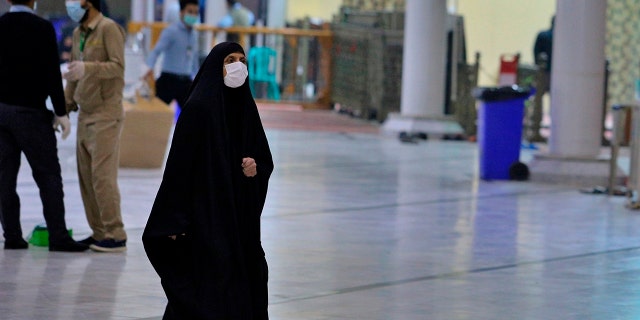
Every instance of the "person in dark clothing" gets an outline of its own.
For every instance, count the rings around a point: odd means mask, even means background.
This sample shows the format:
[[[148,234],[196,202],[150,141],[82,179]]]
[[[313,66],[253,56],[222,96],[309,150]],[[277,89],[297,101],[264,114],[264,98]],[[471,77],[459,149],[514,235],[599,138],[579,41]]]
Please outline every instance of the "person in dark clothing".
[[[7,44],[0,47],[0,219],[4,233],[4,249],[25,249],[29,244],[23,239],[20,221],[20,201],[16,190],[18,174],[23,151],[32,169],[34,179],[38,186],[43,207],[43,212],[49,234],[49,250],[78,252],[88,249],[87,245],[76,242],[69,236],[64,218],[63,186],[54,129],[63,128],[62,139],[66,138],[70,131],[70,122],[66,112],[58,54],[57,41],[54,27],[50,22],[35,15],[33,11],[35,0],[12,0],[10,11],[0,17],[0,43]],[[55,115],[46,108],[46,97],[51,97]]]
[[[535,80],[535,84],[536,92],[534,97],[533,106],[529,111],[528,119],[528,123],[526,135],[528,140],[532,142],[543,142],[547,140],[540,133],[541,124],[543,115],[543,105],[542,100],[544,95],[550,91],[551,62],[552,56],[553,33],[555,16],[551,21],[550,29],[539,32],[534,43],[534,58],[537,69]]]
[[[555,21],[555,17],[552,17],[551,22],[550,28],[546,30],[539,32],[536,38],[534,45],[534,56],[535,64],[544,70],[549,71],[551,70],[552,45],[553,43],[553,33]]]
[[[246,57],[241,45],[231,42],[223,42],[213,48],[199,71],[176,126],[162,181],[142,237],[147,256],[158,274],[168,299],[164,319],[268,319],[267,304],[268,269],[260,238],[260,218],[266,198],[268,182],[274,166],[268,143],[247,79]]]

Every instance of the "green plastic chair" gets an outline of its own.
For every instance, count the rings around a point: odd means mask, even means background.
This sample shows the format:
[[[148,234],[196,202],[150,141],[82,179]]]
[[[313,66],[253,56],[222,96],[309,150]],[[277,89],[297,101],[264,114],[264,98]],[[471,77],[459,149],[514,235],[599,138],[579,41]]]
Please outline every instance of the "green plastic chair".
[[[255,97],[255,84],[258,82],[265,82],[268,84],[267,91],[267,97],[278,102],[280,99],[280,94],[278,85],[276,79],[276,69],[277,55],[275,50],[269,47],[252,47],[249,51],[248,59],[249,71],[249,84],[251,90]]]

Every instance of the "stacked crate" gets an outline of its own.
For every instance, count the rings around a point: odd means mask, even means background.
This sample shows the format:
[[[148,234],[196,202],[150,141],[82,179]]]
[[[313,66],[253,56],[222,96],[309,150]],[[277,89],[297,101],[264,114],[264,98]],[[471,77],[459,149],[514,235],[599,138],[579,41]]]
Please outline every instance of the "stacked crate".
[[[346,1],[331,26],[334,33],[334,44],[332,52],[333,67],[331,84],[333,102],[340,105],[341,109],[356,116],[371,120],[384,121],[390,112],[400,112],[404,32],[404,1],[396,0],[355,0]],[[475,100],[471,95],[471,89],[477,85],[479,65],[479,54],[477,54],[475,63],[468,65],[465,57],[450,57],[457,62],[456,75],[451,81],[455,81],[455,92],[448,97],[450,109],[445,113],[454,115],[465,131],[465,136],[473,136],[476,132],[476,119]],[[462,30],[462,17],[454,17]]]
[[[479,69],[480,53],[476,52],[474,64],[458,63],[457,74],[456,98],[451,100],[452,111],[456,119],[463,129],[466,137],[474,137],[477,133],[477,121],[476,99],[470,95],[472,91],[478,84],[478,75]]]
[[[371,120],[384,121],[389,112],[399,111],[400,105],[402,70],[403,31],[396,28],[402,27],[403,15],[397,12],[375,11],[353,11],[344,7],[332,27],[334,33],[332,85],[333,101],[356,116]]]

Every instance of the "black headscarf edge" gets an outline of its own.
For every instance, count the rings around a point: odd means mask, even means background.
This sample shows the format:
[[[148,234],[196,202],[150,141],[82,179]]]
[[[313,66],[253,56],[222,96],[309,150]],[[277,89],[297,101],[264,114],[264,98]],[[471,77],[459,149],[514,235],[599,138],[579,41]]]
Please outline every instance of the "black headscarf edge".
[[[210,100],[213,94],[220,92],[224,85],[223,73],[224,61],[225,57],[232,53],[241,53],[246,55],[241,45],[235,42],[223,42],[214,46],[203,63],[198,72],[188,93],[188,99],[185,106],[189,106],[189,100]],[[249,78],[245,82],[240,88],[245,89],[250,91],[248,84]]]

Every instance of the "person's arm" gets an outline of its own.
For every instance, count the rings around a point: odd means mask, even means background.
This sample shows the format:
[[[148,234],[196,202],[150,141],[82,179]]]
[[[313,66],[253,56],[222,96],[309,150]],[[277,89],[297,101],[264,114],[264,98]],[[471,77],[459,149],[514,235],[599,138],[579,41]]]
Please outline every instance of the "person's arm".
[[[274,169],[274,165],[267,138],[262,129],[258,138],[261,142],[260,144],[261,148],[258,152],[259,157],[256,159],[257,171],[256,175],[259,175],[261,179],[265,179],[268,180]]]
[[[169,29],[165,28],[162,32],[153,50],[149,54],[146,60],[146,64],[150,69],[154,69],[156,63],[159,56],[169,47],[172,42],[172,35]]]
[[[258,199],[261,212],[266,201],[269,179],[274,169],[274,165],[272,156],[266,135],[259,119],[258,119],[256,127],[258,127],[256,139],[256,143],[259,147],[256,151],[256,175],[251,179],[256,179],[259,189],[259,197]]]
[[[541,33],[539,33],[536,38],[534,45],[534,49],[533,52],[534,56],[534,60],[535,64],[540,64],[540,58],[539,56],[543,49],[542,46],[542,40]]]
[[[74,99],[74,96],[78,81],[67,80],[66,85],[64,89],[65,101],[66,111],[68,112],[75,111],[79,110],[77,104]]]
[[[191,75],[192,79],[196,76],[200,68],[200,53],[197,38],[194,42],[194,47],[192,63],[192,71]],[[197,37],[197,36],[198,35],[194,36]]]
[[[44,58],[48,61],[46,65],[47,67],[46,73],[47,79],[47,94],[50,96],[56,116],[63,116],[67,114],[67,111],[65,105],[65,98],[62,83],[62,78],[60,68],[57,43],[56,42],[56,35],[52,24],[48,24],[47,27],[46,42],[47,51]]]
[[[256,109],[248,112],[254,113],[256,114],[249,116],[250,120],[245,123],[255,128],[254,130],[255,134],[251,135],[250,140],[246,140],[247,152],[243,155],[242,164],[243,174],[249,178],[256,179],[259,186],[265,193],[260,196],[265,197],[269,179],[274,169],[274,165],[268,141],[258,113]],[[262,200],[264,203],[264,198]]]
[[[67,79],[65,89],[64,87],[64,92],[66,107],[67,112],[75,111],[79,110],[77,104],[74,100],[74,96],[77,85],[78,80],[71,80]],[[75,55],[75,47],[78,43],[76,37],[77,35],[75,29],[72,33],[72,39],[71,55],[68,63],[74,62],[73,61],[79,59]]]
[[[206,115],[201,112],[202,108],[195,107],[184,109],[175,127],[169,152],[166,162],[162,181],[154,202],[144,235],[154,237],[170,237],[185,234],[188,230],[191,223],[193,210],[194,178],[202,173],[196,171],[202,164],[203,155],[204,127]]]
[[[102,79],[109,79],[123,77],[124,73],[124,54],[125,34],[123,29],[119,25],[112,23],[105,26],[103,42],[107,53],[107,61],[92,61],[84,62],[84,66],[86,74]]]

